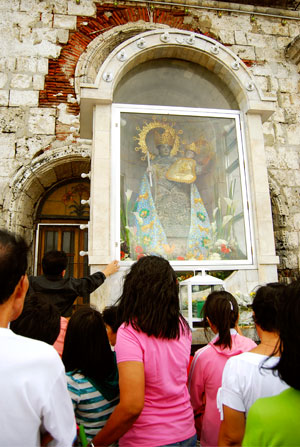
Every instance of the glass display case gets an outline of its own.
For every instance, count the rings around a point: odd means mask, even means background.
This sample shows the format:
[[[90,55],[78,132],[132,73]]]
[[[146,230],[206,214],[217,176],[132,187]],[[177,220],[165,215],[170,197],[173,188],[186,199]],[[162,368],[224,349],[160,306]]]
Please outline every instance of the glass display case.
[[[191,329],[194,329],[194,323],[203,321],[201,312],[205,301],[208,295],[212,292],[218,290],[225,290],[225,284],[223,280],[217,278],[207,274],[203,271],[190,278],[184,280],[179,283],[180,287],[179,293],[180,295],[180,309],[182,314],[188,322]]]

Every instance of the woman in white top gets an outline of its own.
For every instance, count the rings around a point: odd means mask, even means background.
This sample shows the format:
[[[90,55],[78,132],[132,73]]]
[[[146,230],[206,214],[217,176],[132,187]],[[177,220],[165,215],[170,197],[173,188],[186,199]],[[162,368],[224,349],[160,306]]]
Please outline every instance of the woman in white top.
[[[222,387],[218,390],[217,404],[221,414],[221,423],[218,446],[228,446],[241,445],[244,434],[247,414],[250,407],[258,398],[277,395],[289,386],[279,378],[277,374],[270,369],[278,363],[279,349],[279,338],[277,328],[277,313],[279,297],[285,286],[277,284],[271,284],[267,286],[260,287],[256,294],[252,305],[254,321],[256,326],[257,334],[262,342],[252,350],[236,356],[229,359],[224,368],[222,379]]]

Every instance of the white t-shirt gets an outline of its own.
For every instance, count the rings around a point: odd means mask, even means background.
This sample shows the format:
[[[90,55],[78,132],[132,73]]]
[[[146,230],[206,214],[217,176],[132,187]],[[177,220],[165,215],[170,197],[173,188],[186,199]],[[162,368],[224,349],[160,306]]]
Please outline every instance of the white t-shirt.
[[[279,359],[278,357],[271,357],[251,352],[246,352],[230,358],[227,362],[224,369],[222,379],[222,387],[218,389],[217,401],[217,405],[221,415],[221,420],[223,420],[223,404],[237,411],[245,412],[246,416],[251,405],[259,398],[264,397],[268,397],[279,394],[289,386],[279,378],[277,372],[266,368],[276,365]]]
[[[58,354],[53,347],[43,342],[20,336],[13,333],[10,329],[0,328],[0,433],[0,447],[27,447],[40,446],[40,434],[48,431],[54,439],[51,444],[52,446],[71,447],[76,435],[76,426],[72,403],[67,389],[64,366]]]

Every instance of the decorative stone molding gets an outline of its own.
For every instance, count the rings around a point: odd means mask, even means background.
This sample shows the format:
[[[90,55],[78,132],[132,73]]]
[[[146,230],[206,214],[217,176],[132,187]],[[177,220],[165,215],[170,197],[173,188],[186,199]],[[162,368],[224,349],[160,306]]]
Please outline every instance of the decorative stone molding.
[[[114,49],[100,67],[97,75],[94,79],[93,84],[80,83],[81,91],[81,114],[83,118],[81,122],[81,137],[92,138],[92,105],[98,103],[111,103],[113,99],[113,93],[121,78],[136,65],[151,59],[163,57],[178,57],[198,63],[216,74],[227,84],[238,101],[240,109],[246,113],[260,113],[264,122],[273,112],[275,98],[265,97],[258,87],[252,74],[245,64],[227,47],[209,37],[187,31],[169,28],[164,27],[137,34],[123,42]],[[85,59],[90,62],[84,66],[86,71],[91,65],[91,57],[97,53],[94,41],[92,46],[87,52]],[[126,61],[124,56],[119,55],[126,55]]]
[[[31,164],[24,167],[17,172],[8,185],[6,197],[3,209],[8,211],[8,226],[11,230],[15,230],[19,226],[24,226],[24,216],[30,216],[33,220],[36,209],[36,205],[48,188],[59,181],[64,179],[63,174],[56,173],[56,167],[70,165],[69,171],[66,170],[67,178],[72,178],[72,174],[80,176],[81,168],[75,169],[76,164],[81,164],[82,170],[88,170],[91,148],[89,143],[85,142],[82,145],[77,147],[69,146],[53,150],[47,150],[41,155],[32,160]]]

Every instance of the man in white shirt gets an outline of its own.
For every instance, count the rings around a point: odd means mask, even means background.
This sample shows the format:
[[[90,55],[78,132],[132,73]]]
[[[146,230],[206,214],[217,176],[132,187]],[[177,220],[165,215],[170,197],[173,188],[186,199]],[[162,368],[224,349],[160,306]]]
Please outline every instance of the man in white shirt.
[[[28,249],[23,239],[0,229],[0,375],[0,447],[35,447],[41,445],[41,439],[47,432],[53,439],[51,445],[62,447],[71,447],[76,435],[76,426],[72,404],[67,390],[64,367],[59,356],[53,347],[43,342],[16,335],[8,328],[9,322],[14,320],[21,314],[28,286],[28,279],[26,274]]]

